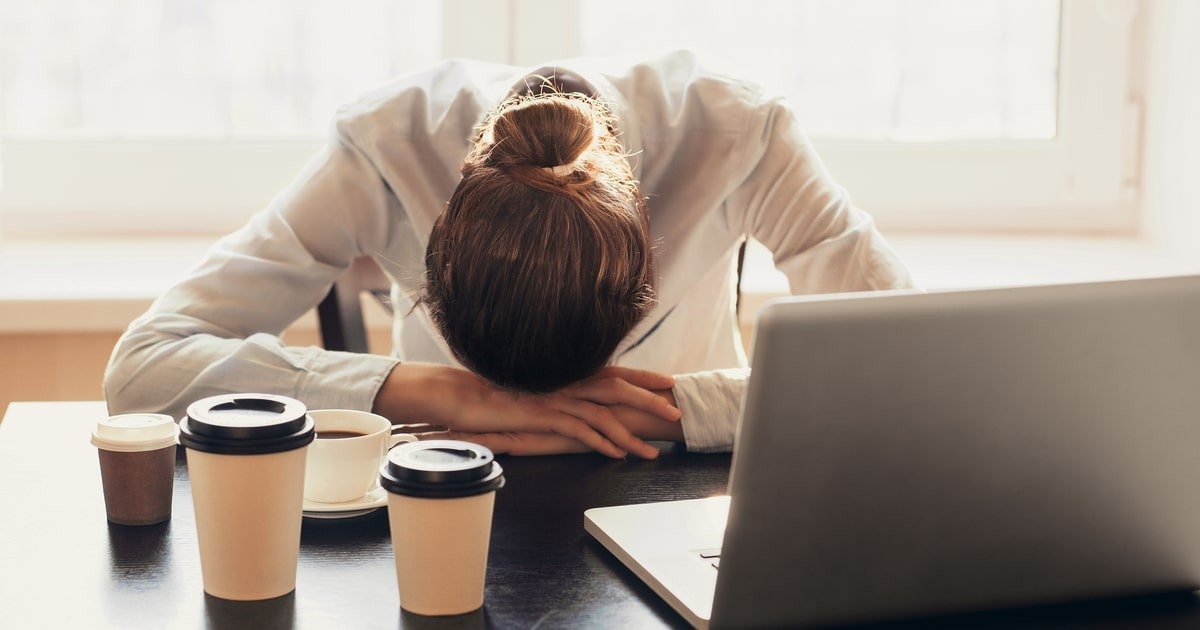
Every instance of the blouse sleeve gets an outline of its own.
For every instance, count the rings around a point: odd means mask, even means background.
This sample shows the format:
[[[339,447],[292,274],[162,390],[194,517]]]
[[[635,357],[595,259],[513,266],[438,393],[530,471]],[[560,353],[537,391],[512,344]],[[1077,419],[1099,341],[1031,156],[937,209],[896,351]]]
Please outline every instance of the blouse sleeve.
[[[724,204],[730,229],[754,237],[772,251],[775,265],[787,276],[792,294],[826,293],[905,288],[914,286],[908,271],[877,230],[869,214],[853,206],[846,191],[834,182],[809,141],[800,130],[795,114],[786,103],[779,101],[766,108],[756,127],[749,130],[747,157],[748,174]],[[689,451],[727,451],[732,449],[750,369],[732,369],[677,375],[673,392],[683,415],[683,430]]]
[[[744,395],[750,370],[745,367],[676,375],[673,391],[678,407],[682,413],[681,421],[687,450],[695,452],[727,452],[732,450]]]
[[[388,230],[388,214],[399,209],[373,165],[341,132],[333,143],[309,163],[298,179],[244,227],[216,243],[198,266],[161,296],[128,327],[116,345],[105,373],[104,386],[110,412],[155,411],[180,417],[192,401],[220,393],[250,391],[289,395],[313,408],[331,407],[371,409],[376,392],[396,362],[393,358],[286,345],[279,336],[285,328],[318,303],[335,280],[362,252],[377,251]]]
[[[871,216],[853,205],[847,192],[832,179],[810,142],[801,131],[795,114],[785,101],[777,101],[766,109],[760,125],[751,131],[759,152],[747,177],[731,196],[726,206],[730,227],[759,240],[772,252],[776,266],[787,276],[792,294],[823,293],[908,288],[914,286],[909,272],[875,227]]]

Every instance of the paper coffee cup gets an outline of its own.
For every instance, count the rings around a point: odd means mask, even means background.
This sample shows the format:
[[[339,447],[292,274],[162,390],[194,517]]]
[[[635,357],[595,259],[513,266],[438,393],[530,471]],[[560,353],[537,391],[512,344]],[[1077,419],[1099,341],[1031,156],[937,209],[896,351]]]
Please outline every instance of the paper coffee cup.
[[[134,413],[112,416],[99,421],[93,430],[91,441],[98,451],[106,513],[109,521],[124,525],[148,525],[170,520],[173,494],[175,456],[178,428],[171,416],[148,413]]]
[[[403,442],[415,441],[416,437],[409,434],[392,434],[393,425],[387,418],[370,412],[346,409],[309,410],[309,415],[315,422],[316,439],[309,447],[306,465],[304,499],[324,503],[338,503],[358,500],[377,486],[380,467],[389,448]]]
[[[477,610],[483,605],[486,569],[495,492],[504,485],[503,471],[487,448],[472,443],[448,440],[433,440],[403,444],[391,450],[380,472],[380,484],[388,493],[388,510],[401,607],[409,612],[424,615],[457,615]]]
[[[205,398],[190,405],[180,427],[180,443],[185,446],[195,512],[204,590],[212,596],[234,600],[262,600],[286,595],[295,589],[302,511],[306,448],[314,440],[314,424],[303,403],[287,397],[263,394],[234,394]]]

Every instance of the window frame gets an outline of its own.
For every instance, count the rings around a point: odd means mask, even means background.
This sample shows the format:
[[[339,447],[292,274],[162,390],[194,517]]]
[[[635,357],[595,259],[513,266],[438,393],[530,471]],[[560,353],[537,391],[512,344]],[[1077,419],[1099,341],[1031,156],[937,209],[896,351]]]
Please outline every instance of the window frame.
[[[1089,0],[1062,0],[1061,13],[1057,136],[1053,139],[940,142],[905,142],[812,137],[812,141],[834,178],[849,191],[856,205],[870,212],[882,228],[901,231],[1034,232],[1133,234],[1138,228],[1138,155],[1141,111],[1132,76],[1130,45],[1134,29],[1133,16],[1113,15],[1111,3]],[[555,32],[539,22],[536,10],[516,16],[514,38],[518,42],[537,41],[536,56],[517,54],[517,64],[532,64],[537,57],[571,57],[580,54],[578,31]],[[553,1],[560,15],[578,15],[578,0],[519,0],[526,8]]]
[[[1018,231],[1129,234],[1139,227],[1137,178],[1140,114],[1129,49],[1134,25],[1104,15],[1102,2],[1062,0],[1058,134],[1051,140],[915,143],[814,138],[814,144],[833,175],[886,231]],[[224,233],[237,227],[287,185],[322,146],[324,138],[296,139],[241,138],[229,140],[80,140],[5,138],[1,144],[5,188],[0,189],[0,229],[7,234],[54,234],[127,235]],[[530,66],[579,54],[579,0],[507,0],[482,4],[468,0],[443,0],[444,56],[488,59]]]

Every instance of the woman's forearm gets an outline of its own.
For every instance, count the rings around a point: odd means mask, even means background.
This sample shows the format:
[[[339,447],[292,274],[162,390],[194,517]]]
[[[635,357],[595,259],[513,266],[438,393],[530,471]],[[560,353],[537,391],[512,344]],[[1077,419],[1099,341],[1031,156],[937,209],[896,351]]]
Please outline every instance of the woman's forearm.
[[[637,431],[644,431],[653,439],[682,439],[682,433],[671,433],[671,425],[677,425],[678,410],[664,402],[662,390],[632,384],[654,382],[656,388],[672,381],[670,377],[622,368],[608,368],[587,381],[562,391],[548,394],[519,394],[496,388],[468,370],[434,364],[400,363],[393,368],[376,395],[373,410],[396,424],[429,424],[464,433],[554,433],[580,442],[609,456],[619,458],[631,454],[650,459],[657,455],[657,449],[646,443]],[[636,424],[636,431],[626,424],[625,418]]]

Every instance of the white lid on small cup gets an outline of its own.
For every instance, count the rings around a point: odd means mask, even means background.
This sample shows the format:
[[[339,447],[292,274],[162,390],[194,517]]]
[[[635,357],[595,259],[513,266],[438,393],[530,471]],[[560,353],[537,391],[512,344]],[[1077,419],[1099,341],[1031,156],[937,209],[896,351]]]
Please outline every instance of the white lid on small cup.
[[[175,444],[179,430],[173,418],[169,415],[149,413],[131,413],[112,416],[99,421],[92,433],[91,443],[100,449],[119,452],[137,452],[155,450]]]

